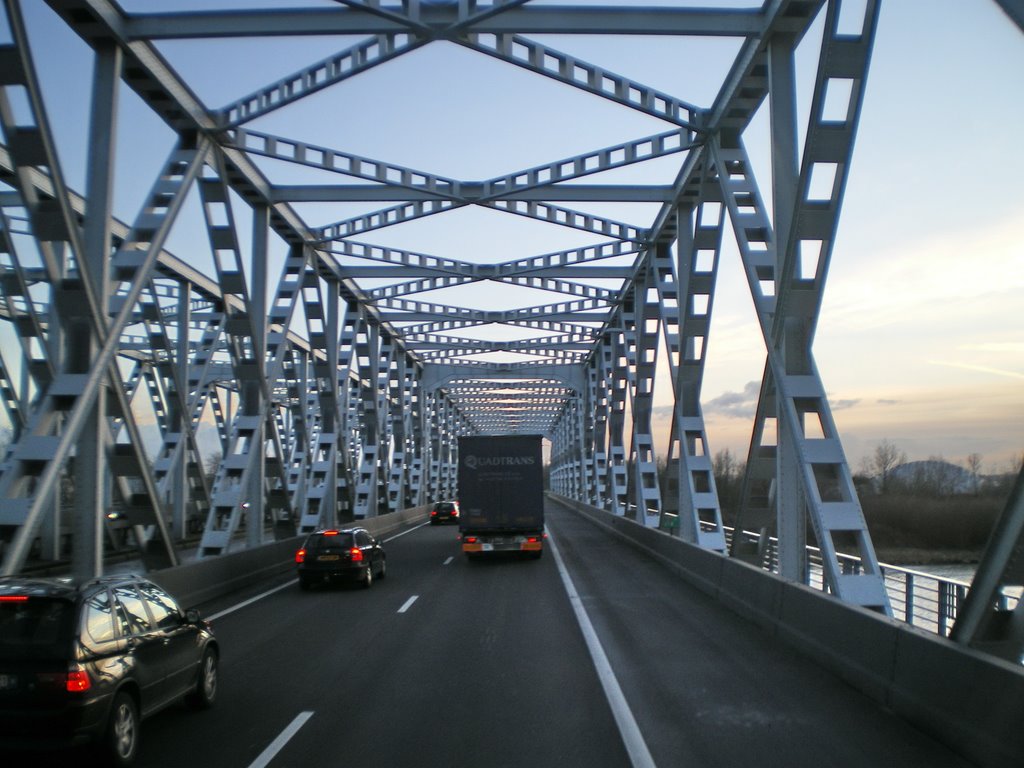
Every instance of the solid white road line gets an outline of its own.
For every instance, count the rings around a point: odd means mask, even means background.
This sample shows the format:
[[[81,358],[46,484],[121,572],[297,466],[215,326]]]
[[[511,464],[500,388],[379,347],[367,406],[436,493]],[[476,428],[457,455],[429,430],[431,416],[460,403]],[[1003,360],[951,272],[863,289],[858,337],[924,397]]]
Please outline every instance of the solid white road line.
[[[294,585],[298,579],[292,579],[285,583],[246,600],[240,603],[207,617],[208,620],[215,620],[227,615],[258,601],[287,587]]]
[[[421,524],[408,529],[383,540],[387,543],[407,534],[417,530],[429,524],[429,521]]]
[[[548,540],[564,585],[582,632],[592,659],[633,767],[638,768],[657,768],[655,764],[638,726],[591,622],[562,559],[554,540],[549,530]]]
[[[418,595],[413,595],[407,600],[397,612],[400,613],[405,613],[413,604],[418,598]]]
[[[285,583],[246,600],[212,615],[206,618],[211,621],[215,620],[234,612],[296,583],[298,579],[292,579]],[[425,526],[430,524],[426,522],[402,532],[384,540],[386,543]]]
[[[250,764],[249,768],[265,768],[277,754],[314,713],[310,711],[306,711],[299,714],[283,732],[258,756],[254,762]]]

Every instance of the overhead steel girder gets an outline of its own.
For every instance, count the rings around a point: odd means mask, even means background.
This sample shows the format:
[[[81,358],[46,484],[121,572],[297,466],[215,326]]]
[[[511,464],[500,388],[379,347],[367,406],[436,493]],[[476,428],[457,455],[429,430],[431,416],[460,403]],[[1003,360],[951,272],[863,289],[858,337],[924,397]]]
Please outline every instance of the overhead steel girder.
[[[665,203],[672,199],[673,188],[669,185],[640,187],[625,185],[574,185],[547,187],[542,189],[512,190],[496,190],[494,196],[506,200],[521,202],[559,201],[564,202],[591,202]],[[384,185],[337,185],[278,186],[271,193],[271,202],[382,202],[400,200],[423,202],[452,197],[442,189],[436,190],[425,188],[409,189]],[[469,196],[462,190],[467,202],[475,202],[477,198]]]
[[[400,278],[434,275],[496,280],[503,277],[539,273],[549,277],[629,278],[633,272],[632,267],[594,265],[599,261],[633,255],[642,249],[641,243],[616,240],[601,244],[534,256],[496,264],[480,264],[354,241],[346,239],[332,244],[329,252],[337,256],[349,257],[358,261],[339,266],[339,274],[355,277],[380,277],[389,275]]]
[[[458,180],[345,152],[335,149],[236,127],[230,134],[232,145],[251,154],[335,173],[375,184],[358,185],[278,186],[273,191],[274,200],[290,201],[399,200],[428,200],[445,199],[453,203],[483,203],[504,198],[513,199],[618,200],[617,196],[600,197],[601,189],[630,198],[637,195],[656,196],[667,190],[659,187],[637,187],[565,185],[561,183],[686,151],[697,145],[691,141],[687,132],[678,130],[659,133],[481,181]]]
[[[461,6],[455,4],[425,3],[420,6],[417,21],[426,27],[442,30],[468,20],[470,30],[485,34],[511,33],[572,35],[577,34],[715,36],[745,37],[758,34],[764,27],[763,13],[755,9],[669,8],[646,7],[634,8],[563,6],[523,6],[477,20],[467,19]],[[134,15],[124,26],[126,38],[142,40],[220,38],[259,36],[381,35],[401,32],[408,28],[407,23],[356,7],[330,9],[308,8],[290,10],[205,10],[200,13],[147,13]],[[392,14],[402,13],[402,7],[390,7]]]
[[[473,204],[543,222],[626,241],[646,241],[646,230],[635,226],[603,217],[532,200],[500,199],[477,201]],[[318,229],[317,242],[326,243],[355,236],[371,231],[450,211],[471,204],[467,202],[456,202],[449,199],[436,199],[405,203],[331,224]]]

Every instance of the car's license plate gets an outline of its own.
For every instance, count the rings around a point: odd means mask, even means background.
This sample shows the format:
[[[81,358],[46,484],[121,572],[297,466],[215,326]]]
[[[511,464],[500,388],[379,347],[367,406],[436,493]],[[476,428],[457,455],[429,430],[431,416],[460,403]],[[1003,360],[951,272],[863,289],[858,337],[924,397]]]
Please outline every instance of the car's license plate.
[[[318,556],[317,561],[336,561],[341,559],[341,556],[336,554],[332,554],[330,555],[322,555]]]
[[[0,690],[13,690],[17,684],[17,676],[12,674],[0,674]]]

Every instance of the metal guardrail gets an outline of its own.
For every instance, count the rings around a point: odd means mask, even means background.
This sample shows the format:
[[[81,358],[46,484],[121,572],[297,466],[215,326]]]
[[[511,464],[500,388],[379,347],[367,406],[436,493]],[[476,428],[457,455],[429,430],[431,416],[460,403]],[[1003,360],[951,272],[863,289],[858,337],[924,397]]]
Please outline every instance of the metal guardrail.
[[[882,574],[895,618],[925,630],[948,637],[970,587],[968,583],[898,566],[880,563]],[[808,545],[808,571],[804,581],[810,586],[828,592],[828,586],[824,582],[820,549]],[[762,567],[773,572],[778,572],[777,539],[771,538],[762,559]],[[856,573],[861,570],[861,559],[855,556],[840,554],[838,558],[845,572]],[[1021,596],[1004,592],[999,597],[999,610],[1010,610],[1015,607]],[[760,534],[750,531],[742,531],[743,538],[752,544],[759,542]],[[725,527],[727,543],[731,546],[734,529]]]

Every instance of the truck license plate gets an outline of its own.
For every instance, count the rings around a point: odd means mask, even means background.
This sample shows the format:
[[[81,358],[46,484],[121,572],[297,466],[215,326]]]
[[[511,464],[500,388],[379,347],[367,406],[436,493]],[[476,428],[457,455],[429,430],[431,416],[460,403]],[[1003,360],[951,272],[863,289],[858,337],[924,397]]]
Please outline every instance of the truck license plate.
[[[0,690],[13,690],[17,684],[17,676],[12,674],[0,674]]]
[[[493,551],[494,547],[493,544],[489,543],[483,543],[481,549],[482,547],[482,551]]]

